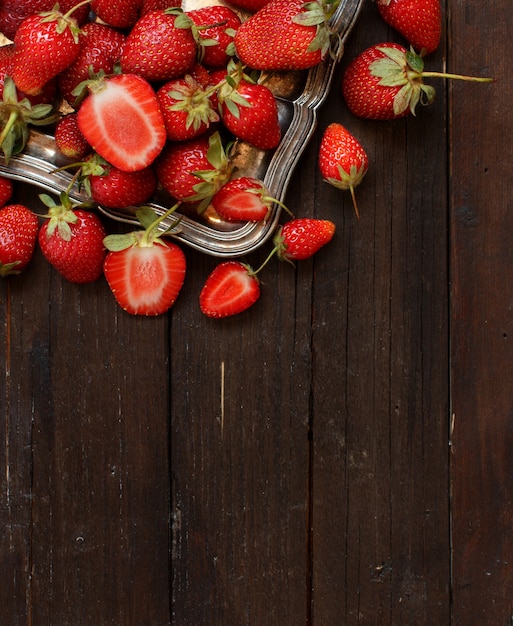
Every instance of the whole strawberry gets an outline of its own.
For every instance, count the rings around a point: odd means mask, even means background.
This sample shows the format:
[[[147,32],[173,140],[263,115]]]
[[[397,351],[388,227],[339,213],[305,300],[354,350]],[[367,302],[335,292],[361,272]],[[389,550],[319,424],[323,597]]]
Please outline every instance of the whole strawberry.
[[[135,73],[151,82],[162,82],[179,77],[186,73],[196,60],[197,46],[192,30],[193,22],[179,8],[148,12],[139,19],[128,34],[121,59],[121,68],[124,73]]]
[[[330,51],[332,35],[328,22],[338,3],[327,0],[314,0],[307,2],[303,0],[272,0],[242,24],[235,36],[235,46],[238,58],[246,65],[254,69],[265,70],[298,70],[310,68],[321,62]]]
[[[208,91],[191,76],[188,74],[183,77],[166,82],[157,92],[157,98],[163,116],[168,140],[174,141],[183,141],[195,138],[206,132],[213,123],[219,121],[219,116],[214,108]]]
[[[72,15],[74,10],[90,0],[86,0],[63,15],[57,8],[50,11],[34,14],[24,19],[18,28],[14,40],[15,51],[13,58],[12,77],[18,89],[30,95],[38,94],[47,82],[54,78],[74,61],[80,52],[79,36],[80,29],[77,22]]]
[[[11,179],[4,176],[0,175],[0,207],[4,206],[11,199],[13,191],[13,183]]]
[[[61,118],[57,123],[54,133],[55,144],[59,152],[65,157],[76,161],[84,159],[86,155],[90,153],[92,149],[80,130],[76,113],[69,113]]]
[[[241,20],[234,10],[226,6],[212,5],[189,11],[187,15],[194,23],[193,29],[199,49],[199,59],[202,64],[210,68],[225,67],[235,52],[233,41],[236,33],[241,24]]]
[[[204,135],[188,141],[180,142],[169,142],[163,150],[155,165],[158,179],[163,188],[176,200],[194,204],[198,203],[198,212],[202,212],[208,205],[212,197],[228,180],[231,172],[231,164],[225,152],[219,132],[215,132],[209,137]]]
[[[343,126],[338,123],[331,123],[324,131],[319,149],[318,162],[321,173],[325,181],[335,187],[342,190],[350,190],[356,215],[359,217],[354,188],[360,184],[367,171],[369,162],[367,154],[360,142]]]
[[[363,118],[379,120],[390,120],[404,117],[410,114],[414,114],[417,104],[428,105],[434,101],[436,93],[434,87],[424,83],[424,77],[432,77],[457,79],[475,82],[490,82],[494,79],[424,71],[423,57],[398,44],[386,42],[371,46],[358,55],[348,66],[343,77],[342,90],[347,106],[352,113]]]
[[[312,256],[322,247],[331,241],[335,232],[335,224],[329,220],[304,217],[292,219],[279,228],[274,237],[274,244],[277,255],[280,260],[292,262],[306,259]]]
[[[424,54],[432,53],[437,49],[440,42],[442,28],[441,9],[440,0],[376,0],[377,5],[380,15],[386,23],[400,33],[418,53],[424,50]]]
[[[32,257],[37,239],[39,225],[37,216],[22,204],[11,204],[0,209],[0,276],[7,276],[13,274],[19,274],[28,264]]]
[[[155,192],[157,185],[157,178],[154,170],[151,166],[132,172],[127,172],[120,170],[107,162],[95,153],[81,166],[80,181],[95,203],[108,208],[123,208],[140,205],[148,201]]]
[[[40,229],[38,239],[41,250],[44,256],[53,267],[68,281],[79,284],[87,283],[97,280],[102,273],[104,259],[106,252],[102,241],[106,235],[103,225],[97,214],[72,204],[67,194],[63,193],[60,197],[60,204],[56,203],[51,197],[45,194],[39,196],[48,209],[48,213],[45,217],[49,218]]]
[[[85,94],[79,89],[74,93],[78,86],[88,79],[102,71],[106,74],[113,74],[115,63],[120,59],[126,36],[125,34],[108,25],[95,22],[89,22],[81,28],[80,39],[80,51],[75,61],[59,74],[57,79],[60,92],[63,97],[71,106],[75,106],[75,100]]]

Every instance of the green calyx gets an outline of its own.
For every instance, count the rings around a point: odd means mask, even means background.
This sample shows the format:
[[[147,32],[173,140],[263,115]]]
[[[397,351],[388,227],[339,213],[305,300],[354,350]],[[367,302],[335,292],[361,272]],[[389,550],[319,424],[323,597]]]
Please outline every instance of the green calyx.
[[[73,209],[77,206],[73,204],[67,192],[62,192],[59,197],[60,202],[58,204],[49,194],[40,194],[39,198],[48,209],[47,214],[42,217],[49,218],[47,233],[49,239],[57,229],[58,236],[65,241],[70,241],[72,236],[71,225],[76,223],[78,219]]]
[[[394,114],[399,115],[408,110],[414,115],[417,104],[428,105],[432,103],[437,95],[433,87],[424,83],[423,79],[427,77],[454,79],[475,82],[493,82],[494,78],[478,77],[439,72],[425,71],[423,58],[412,49],[408,51],[398,48],[386,46],[380,46],[376,48],[386,56],[370,64],[370,71],[373,76],[380,78],[379,85],[393,87],[400,87],[394,99]]]
[[[172,88],[168,94],[176,102],[169,108],[174,111],[187,113],[186,124],[187,130],[191,127],[197,131],[203,123],[207,125],[219,121],[219,116],[210,104],[209,96],[209,92],[202,88],[196,80],[190,75],[184,76],[185,85],[178,84]]]
[[[59,4],[57,3],[52,10],[39,13],[42,23],[52,22],[56,22],[56,33],[61,34],[67,29],[69,29],[75,42],[78,43],[81,30],[72,14],[79,8],[91,2],[91,0],[82,0],[64,14],[59,9]]]
[[[341,0],[309,0],[303,4],[303,10],[291,19],[295,23],[304,26],[316,27],[316,33],[306,52],[311,52],[320,51],[322,59],[329,53],[336,61],[342,51],[340,35],[329,26],[329,21],[335,12]]]
[[[4,81],[3,98],[0,104],[0,147],[4,155],[6,164],[12,156],[18,154],[23,151],[30,137],[29,124],[42,126],[51,124],[59,119],[59,114],[55,112],[51,104],[42,104],[32,105],[28,98],[18,99],[14,82],[9,76],[5,76]]]
[[[152,207],[146,206],[139,207],[136,212],[136,216],[143,228],[139,230],[127,233],[107,235],[104,239],[103,243],[106,249],[112,252],[120,252],[132,247],[150,247],[154,245],[166,245],[162,239],[163,236],[176,234],[179,230],[179,226],[181,218],[175,219],[170,226],[162,228],[164,221],[174,213],[180,205],[180,201],[162,214],[157,213]]]

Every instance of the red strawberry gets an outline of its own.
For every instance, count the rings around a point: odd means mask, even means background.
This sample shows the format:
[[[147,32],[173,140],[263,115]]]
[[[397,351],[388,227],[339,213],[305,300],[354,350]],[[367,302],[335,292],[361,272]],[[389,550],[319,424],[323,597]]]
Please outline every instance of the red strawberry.
[[[57,84],[54,78],[44,85],[40,93],[33,95],[27,94],[16,88],[17,101],[22,101],[25,97],[33,107],[38,104],[55,104],[57,97]],[[6,77],[11,77],[13,68],[15,49],[14,44],[8,44],[0,47],[0,95],[3,95],[4,82]]]
[[[267,86],[250,82],[244,78],[238,77],[233,86],[231,81],[225,83],[218,93],[222,120],[227,129],[238,138],[249,143],[258,149],[264,150],[273,149],[280,143],[281,135],[277,103],[273,94]],[[230,74],[232,81],[234,75]]]
[[[335,224],[330,220],[303,217],[294,219],[287,222],[279,229],[274,237],[275,249],[280,260],[293,261],[306,259],[312,256],[322,247],[331,241],[335,232]]]
[[[259,221],[265,219],[269,213],[273,203],[277,201],[270,197],[268,192],[264,185],[260,180],[247,176],[242,176],[229,181],[212,197],[212,204],[217,213],[224,219],[231,221]]]
[[[66,193],[60,196],[61,204],[57,204],[51,197],[41,193],[40,198],[48,208],[48,221],[44,223],[39,232],[39,245],[44,256],[53,267],[67,280],[74,283],[87,283],[97,280],[102,272],[103,262],[106,252],[102,241],[106,235],[103,225],[97,214],[73,205]]]
[[[142,0],[142,3],[140,11],[140,16],[144,15],[149,12],[159,10],[163,10],[169,8],[180,8],[182,5],[182,0]]]
[[[360,184],[368,169],[368,155],[360,143],[345,127],[338,123],[331,123],[325,130],[321,140],[318,158],[319,167],[322,175],[326,182],[337,188],[344,190],[350,190],[356,215],[359,217],[354,188]]]
[[[430,72],[424,72],[424,63],[422,57],[395,43],[382,43],[370,47],[357,56],[348,66],[343,77],[342,91],[349,110],[357,116],[370,119],[389,120],[403,117],[411,113],[415,115],[415,108],[419,102],[424,105],[432,103],[435,97],[435,88],[422,82],[424,77],[450,78],[478,82],[490,82],[494,79]]]
[[[81,132],[79,127],[76,113],[71,113],[62,117],[57,124],[54,133],[55,144],[60,153],[66,157],[73,160],[81,160],[91,151],[91,147]]]
[[[190,75],[186,75],[185,77],[168,81],[157,92],[157,97],[164,120],[168,139],[174,141],[182,141],[192,139],[199,136],[207,131],[211,124],[218,121],[219,117],[214,109],[208,92]]]
[[[126,172],[114,167],[96,154],[82,166],[81,175],[81,180],[85,185],[93,200],[101,206],[111,208],[124,208],[145,203],[149,200],[156,190],[157,182],[155,171],[151,166],[132,172]]]
[[[162,82],[179,77],[186,73],[196,60],[197,47],[192,29],[193,22],[180,9],[167,9],[163,11],[153,11],[146,14],[139,19],[130,32],[127,38],[121,59],[121,68],[124,73],[136,73],[151,82]]]
[[[437,48],[440,42],[442,26],[440,0],[376,0],[379,12],[386,23],[401,34],[415,50],[426,54],[434,52]]]
[[[0,175],[0,207],[4,206],[11,199],[13,191],[13,183],[11,179]]]
[[[238,57],[246,65],[254,69],[264,70],[300,70],[315,66],[328,54],[332,37],[327,23],[338,3],[334,3],[327,0],[313,0],[309,2],[302,0],[271,0],[241,25],[235,36],[235,45]]]
[[[225,67],[235,52],[233,42],[235,34],[241,24],[239,16],[229,7],[218,5],[212,5],[189,11],[186,15],[196,24],[192,31],[196,33],[196,39],[200,49],[199,59],[201,63],[210,68],[216,68]]]
[[[131,74],[122,74],[93,81],[89,86],[90,94],[83,102],[78,112],[78,122],[80,129],[91,146],[106,160],[116,167],[124,171],[133,171],[145,168],[153,162],[162,149],[166,141],[166,134],[163,117],[158,104],[155,93],[150,84],[141,77]]]
[[[251,12],[255,12],[262,8],[266,5],[269,4],[270,0],[229,0],[228,4],[240,8],[244,9]]]
[[[184,283],[186,268],[186,260],[183,251],[175,244],[165,240],[158,232],[157,228],[161,218],[151,215],[152,211],[140,210],[138,214],[144,224],[148,222],[146,230],[137,231],[124,235],[111,235],[105,239],[105,244],[109,250],[104,265],[104,275],[117,302],[128,313],[136,315],[156,316],[167,312],[174,303]]]
[[[55,77],[72,63],[79,54],[80,46],[78,38],[79,30],[78,23],[72,16],[73,10],[65,14],[56,9],[32,15],[24,19],[18,28],[14,40],[15,50],[13,60],[12,78],[19,90],[31,95],[38,94],[46,83]]]
[[[219,133],[217,132],[209,137],[203,135],[195,139],[183,142],[168,143],[156,163],[157,176],[161,184],[170,195],[177,200],[193,203],[200,202],[198,210],[202,210],[208,206],[210,200],[217,190],[221,188],[229,178],[231,168],[231,164],[224,151]]]
[[[236,260],[230,260],[218,264],[207,278],[199,296],[200,308],[205,315],[211,318],[222,318],[238,314],[252,306],[260,298],[260,287],[258,279],[250,267]]]
[[[0,211],[0,276],[6,276],[20,273],[27,265],[32,257],[36,242],[39,225],[37,217],[26,206],[19,204],[11,204],[3,207]]]
[[[128,29],[134,26],[139,16],[139,12],[142,2],[141,0],[91,0],[91,8],[99,18],[110,26],[122,29]]]
[[[120,59],[126,36],[121,32],[108,25],[95,22],[89,22],[82,27],[80,38],[80,51],[75,61],[58,76],[58,83],[61,94],[67,100],[70,105],[74,106],[76,97],[81,95],[73,92],[82,82],[97,74],[102,70],[107,74],[113,73],[115,63]]]

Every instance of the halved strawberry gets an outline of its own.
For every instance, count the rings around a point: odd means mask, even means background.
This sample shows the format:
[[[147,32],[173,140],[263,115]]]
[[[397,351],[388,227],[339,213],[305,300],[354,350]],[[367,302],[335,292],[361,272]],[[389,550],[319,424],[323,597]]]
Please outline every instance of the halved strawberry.
[[[104,263],[104,275],[117,302],[127,312],[134,315],[156,316],[167,312],[174,303],[184,283],[186,268],[185,255],[179,246],[163,238],[157,228],[162,218],[155,215],[151,209],[146,208],[137,211],[142,223],[148,223],[146,230],[135,231],[125,235],[111,235],[105,238],[104,242],[109,251]]]
[[[252,306],[260,298],[260,287],[259,282],[254,272],[248,265],[236,260],[230,260],[218,264],[209,275],[201,291],[199,299],[201,311],[207,316],[213,318],[222,318],[240,313]]]
[[[133,171],[141,169],[151,164],[161,151],[166,141],[166,133],[163,118],[153,88],[145,79],[133,74],[122,74],[90,81],[89,88],[90,93],[83,102],[78,112],[78,124],[83,134],[95,151],[117,168],[124,171]]]
[[[212,204],[218,214],[224,219],[231,221],[259,221],[265,219],[269,213],[271,207],[275,200],[269,196],[269,194],[263,183],[259,180],[248,176],[243,176],[229,181],[212,197]]]

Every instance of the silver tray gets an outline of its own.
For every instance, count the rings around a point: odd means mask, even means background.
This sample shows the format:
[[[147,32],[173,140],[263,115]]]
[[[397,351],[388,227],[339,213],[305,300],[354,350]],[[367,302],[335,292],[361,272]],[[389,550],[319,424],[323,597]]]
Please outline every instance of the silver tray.
[[[238,172],[261,179],[272,197],[283,202],[293,171],[317,125],[317,111],[326,98],[331,84],[336,62],[341,58],[345,41],[357,19],[364,0],[341,0],[331,22],[340,35],[340,43],[336,60],[329,58],[309,71],[276,73],[269,77],[267,84],[277,98],[282,139],[278,147],[271,151],[262,151],[242,142],[237,143],[234,159]],[[274,232],[280,217],[280,206],[274,203],[267,221],[259,223],[224,222],[210,207],[199,217],[175,213],[175,217],[181,216],[180,224],[173,234],[182,242],[207,254],[222,257],[238,257],[259,248]],[[32,129],[30,139],[24,153],[10,158],[8,166],[0,154],[0,173],[8,177],[35,185],[49,192],[59,193],[67,189],[71,181],[72,174],[66,171],[55,172],[56,168],[69,163],[57,150],[52,135]],[[116,210],[100,207],[99,210],[110,218],[130,224],[136,224],[135,207]],[[164,191],[159,189],[149,204],[160,214],[164,213],[174,202]],[[183,0],[183,6],[185,10],[216,4],[224,4],[223,0]],[[70,194],[73,200],[85,202],[89,199],[77,187],[73,187]],[[162,227],[168,227],[172,221],[163,220]],[[241,11],[242,20],[247,16]]]

